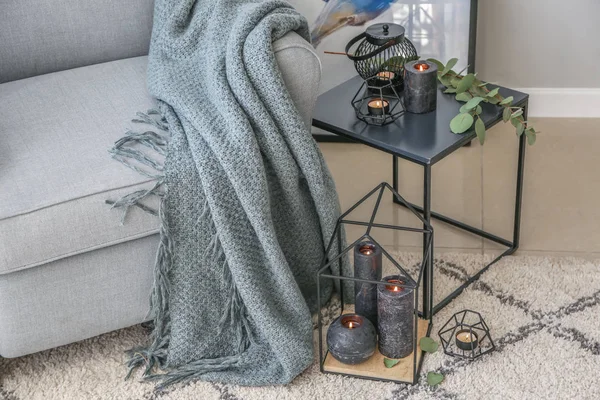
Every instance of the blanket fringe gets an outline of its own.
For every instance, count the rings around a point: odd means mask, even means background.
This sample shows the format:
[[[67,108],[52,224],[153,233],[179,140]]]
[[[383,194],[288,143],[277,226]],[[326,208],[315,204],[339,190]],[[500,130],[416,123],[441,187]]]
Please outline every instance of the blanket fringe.
[[[211,215],[208,200],[204,198],[203,207],[196,223],[209,223],[212,238],[203,256],[208,260],[213,260],[213,264],[221,267],[224,286],[229,294],[225,308],[219,322],[218,334],[232,328],[237,346],[237,354],[213,359],[202,359],[174,368],[163,374],[154,373],[155,367],[163,370],[167,368],[168,348],[171,330],[170,312],[168,307],[169,289],[169,271],[171,267],[173,248],[172,240],[169,234],[169,228],[165,205],[168,187],[165,182],[164,165],[141,151],[132,147],[137,144],[145,147],[162,156],[166,155],[170,136],[167,121],[158,110],[148,110],[147,113],[137,113],[137,117],[133,122],[150,125],[163,132],[146,131],[142,132],[127,131],[124,137],[116,141],[110,152],[112,157],[134,171],[155,180],[152,188],[135,191],[114,201],[105,201],[113,208],[123,209],[121,220],[122,225],[130,208],[134,206],[160,218],[160,241],[157,252],[154,270],[154,281],[150,301],[150,310],[146,318],[153,319],[154,325],[149,346],[135,348],[126,352],[129,358],[127,362],[128,372],[124,379],[128,379],[137,368],[144,366],[143,378],[149,380],[161,380],[159,388],[178,382],[197,378],[206,373],[228,369],[239,363],[241,354],[247,349],[252,341],[247,311],[232,276]],[[143,200],[156,195],[160,200],[158,211],[143,204]],[[140,164],[149,168],[140,168],[136,163]]]

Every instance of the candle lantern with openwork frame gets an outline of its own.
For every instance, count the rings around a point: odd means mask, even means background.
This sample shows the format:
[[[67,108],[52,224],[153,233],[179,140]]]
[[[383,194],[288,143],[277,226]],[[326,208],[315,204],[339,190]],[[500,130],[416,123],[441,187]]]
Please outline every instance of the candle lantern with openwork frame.
[[[394,121],[403,114],[404,110],[401,95],[404,84],[405,64],[419,58],[415,47],[404,35],[405,29],[401,25],[390,23],[380,23],[369,26],[366,31],[349,41],[346,47],[346,54],[353,62],[358,73],[364,81],[351,103],[355,110],[357,118],[369,124],[378,125],[384,125]]]
[[[423,272],[431,260],[433,233],[431,226],[386,182],[378,185],[339,218],[334,232],[329,242],[320,268],[317,275],[319,307],[318,319],[320,372],[361,378],[412,384],[417,382],[424,354],[419,348],[419,339],[430,335],[432,324],[431,317],[425,319],[422,315],[432,315],[431,310],[425,313],[419,310],[419,293],[423,284]],[[409,217],[414,219],[420,227],[403,226],[377,222],[377,215],[386,192],[391,192],[394,199],[407,207]],[[382,243],[386,240],[380,236],[391,234],[415,234],[423,237],[423,249],[404,258],[397,254],[391,254]],[[322,288],[330,286],[331,281],[337,283],[340,304],[339,313],[323,315],[321,294]],[[370,199],[375,205],[368,209],[370,216],[367,221],[352,217],[355,211],[369,206]],[[345,230],[352,230],[357,239],[348,244],[345,239]],[[376,329],[364,332],[352,331],[363,326]],[[392,359],[393,368],[386,364],[385,359]],[[378,341],[373,351],[373,340]],[[354,343],[352,337],[361,338]],[[331,270],[340,271],[334,275]],[[377,339],[373,335],[376,331]]]
[[[480,313],[470,310],[463,310],[453,315],[442,327],[438,333],[444,352],[450,356],[464,358],[473,360],[494,350],[495,346],[491,338],[489,328]]]

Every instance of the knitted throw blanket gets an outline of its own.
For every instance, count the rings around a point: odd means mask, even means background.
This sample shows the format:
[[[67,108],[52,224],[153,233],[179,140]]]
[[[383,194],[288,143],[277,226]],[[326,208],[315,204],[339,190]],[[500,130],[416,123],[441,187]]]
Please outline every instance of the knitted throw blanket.
[[[332,235],[340,210],[334,184],[318,148],[285,87],[274,56],[272,42],[293,30],[308,40],[307,21],[284,1],[258,0],[156,0],[147,82],[152,95],[158,99],[159,111],[152,111],[135,120],[155,126],[153,131],[129,132],[111,151],[117,160],[157,180],[154,188],[130,194],[110,204],[127,210],[131,205],[154,212],[141,201],[154,194],[162,199],[159,213],[162,224],[151,303],[151,315],[154,325],[150,346],[131,350],[130,368],[146,365],[146,375],[163,385],[194,378],[248,385],[285,384],[300,373],[313,361],[311,312],[316,308],[316,274],[324,252],[325,241]],[[330,296],[331,288],[324,283],[323,298]],[[163,166],[156,155],[166,155]]]

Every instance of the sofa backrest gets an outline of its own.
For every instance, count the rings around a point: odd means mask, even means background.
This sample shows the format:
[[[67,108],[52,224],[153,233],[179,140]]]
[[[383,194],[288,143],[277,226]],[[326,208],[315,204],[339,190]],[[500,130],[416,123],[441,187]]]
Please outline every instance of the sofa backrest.
[[[0,83],[77,67],[147,54],[149,45],[152,24],[153,0],[0,0]]]

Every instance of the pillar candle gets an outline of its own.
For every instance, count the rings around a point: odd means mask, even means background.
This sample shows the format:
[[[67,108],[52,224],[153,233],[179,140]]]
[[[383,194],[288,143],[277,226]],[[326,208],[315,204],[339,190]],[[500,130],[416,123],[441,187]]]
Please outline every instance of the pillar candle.
[[[379,350],[382,355],[389,358],[403,358],[411,354],[413,350],[414,336],[414,294],[412,288],[402,287],[391,285],[394,283],[398,283],[402,284],[407,282],[407,278],[400,275],[392,275],[384,278],[383,281],[388,282],[388,285],[378,285],[378,316],[379,338]]]
[[[337,360],[345,364],[358,364],[367,360],[375,353],[377,337],[375,329],[368,319],[356,314],[343,314],[333,321],[328,330],[326,339],[329,353]]]
[[[437,65],[431,62],[422,60],[408,62],[405,66],[404,99],[404,106],[406,111],[417,114],[430,112],[436,109],[437,99]]]
[[[356,278],[377,281],[381,280],[382,274],[382,250],[372,242],[361,242],[356,245],[354,249],[354,277]],[[377,327],[377,284],[372,284],[359,282],[355,282],[355,312],[368,318],[375,327]]]

